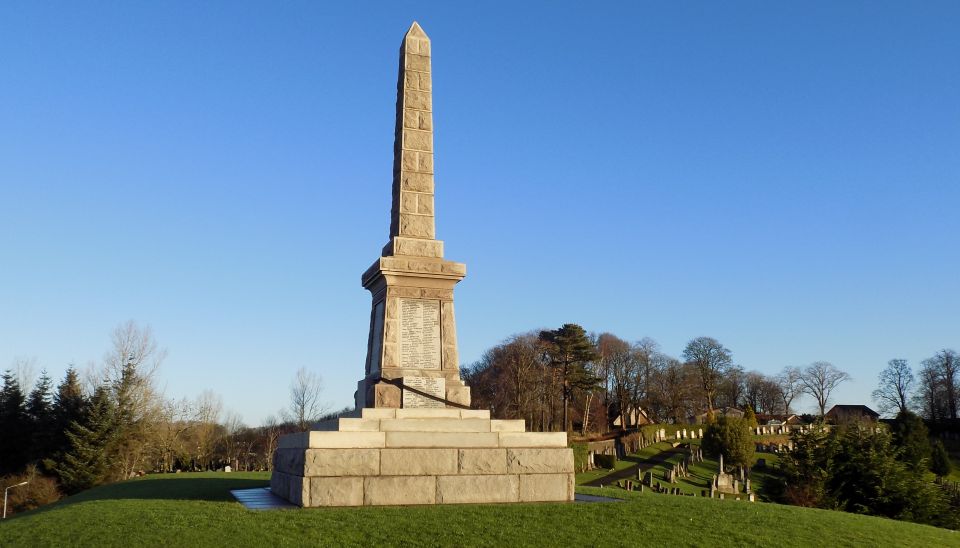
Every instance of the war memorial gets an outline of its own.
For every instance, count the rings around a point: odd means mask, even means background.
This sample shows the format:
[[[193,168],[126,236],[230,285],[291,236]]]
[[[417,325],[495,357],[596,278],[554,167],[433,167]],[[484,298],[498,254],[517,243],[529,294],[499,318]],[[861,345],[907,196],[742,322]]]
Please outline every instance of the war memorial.
[[[470,409],[470,389],[461,379],[458,359],[453,287],[465,277],[466,265],[444,259],[443,242],[436,239],[431,64],[431,41],[417,23],[413,23],[401,43],[397,92],[393,176],[389,239],[380,256],[362,275],[362,284],[373,296],[364,377],[357,383],[355,415],[316,425],[317,429],[283,436],[274,457],[271,492],[302,507],[572,501],[574,497],[574,466],[566,432],[526,432],[524,420],[491,420],[489,410]]]

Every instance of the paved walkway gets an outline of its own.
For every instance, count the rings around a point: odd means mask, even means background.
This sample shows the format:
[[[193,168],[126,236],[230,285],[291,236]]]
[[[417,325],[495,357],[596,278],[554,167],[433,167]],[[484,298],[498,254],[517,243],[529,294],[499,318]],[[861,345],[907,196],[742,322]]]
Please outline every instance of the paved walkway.
[[[268,487],[259,488],[235,490],[230,491],[233,496],[243,505],[248,509],[255,510],[265,510],[288,509],[298,508],[299,507],[273,494]]]

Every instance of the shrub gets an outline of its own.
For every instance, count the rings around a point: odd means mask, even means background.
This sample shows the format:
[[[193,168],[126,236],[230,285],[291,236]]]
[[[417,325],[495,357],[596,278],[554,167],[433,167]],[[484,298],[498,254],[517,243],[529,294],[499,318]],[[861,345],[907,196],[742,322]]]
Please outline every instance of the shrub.
[[[911,411],[902,411],[897,416],[891,428],[892,442],[898,449],[898,459],[913,466],[919,466],[930,457],[930,451],[929,432],[922,419]]]
[[[581,442],[577,442],[569,444],[573,451],[575,473],[583,472],[587,470],[588,462],[588,456],[589,452],[587,443]]]
[[[747,422],[743,419],[732,418],[724,416],[719,416],[715,423],[708,425],[703,437],[702,446],[705,452],[712,457],[724,456],[725,464],[745,466],[751,466],[754,457],[755,447]]]
[[[594,462],[597,467],[609,469],[614,469],[617,463],[617,459],[615,455],[609,455],[595,454],[594,457]]]
[[[860,425],[834,428],[829,432],[816,431],[793,435],[794,450],[780,458],[780,465],[785,481],[782,499],[791,503],[887,517],[946,527],[956,527],[958,523],[956,512],[952,510],[943,491],[924,479],[923,470],[897,459],[901,452],[892,442],[890,434]]]
[[[0,489],[26,481],[26,485],[10,489],[8,493],[7,510],[8,517],[12,514],[28,511],[43,505],[55,502],[61,498],[57,483],[54,479],[40,474],[36,466],[31,464],[23,472],[0,478]]]

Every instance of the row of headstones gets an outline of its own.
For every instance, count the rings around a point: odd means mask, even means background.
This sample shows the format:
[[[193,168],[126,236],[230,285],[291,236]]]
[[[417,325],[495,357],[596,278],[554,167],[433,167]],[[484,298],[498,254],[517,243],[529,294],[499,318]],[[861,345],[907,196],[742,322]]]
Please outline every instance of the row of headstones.
[[[814,425],[784,425],[761,425],[754,428],[754,433],[757,435],[788,435],[793,431],[798,431],[804,433],[812,431],[815,427]]]
[[[685,493],[678,487],[668,487],[662,486],[660,482],[656,482],[649,486],[653,492],[660,494],[695,496],[693,493]],[[643,482],[635,483],[631,480],[627,480],[623,482],[617,482],[617,486],[628,491],[633,491],[644,492],[645,487]],[[709,492],[709,498],[715,498],[724,499],[725,493],[716,493],[715,489],[711,486]],[[746,493],[748,502],[755,502],[755,495],[748,490]],[[701,490],[701,496],[706,497],[708,496],[707,490]],[[749,486],[749,480],[747,480],[747,485]],[[740,500],[738,495],[736,500]]]
[[[703,437],[703,429],[701,428],[696,430],[690,429],[691,430],[684,429],[676,431],[672,437],[668,438],[666,433],[666,429],[662,428],[654,432],[654,442],[666,441],[668,439],[676,440],[687,439],[697,439]]]
[[[656,441],[648,439],[644,436],[640,435],[636,435],[632,436],[625,436],[621,441],[623,449],[626,454],[630,454],[635,453],[655,443]]]
[[[655,482],[648,486],[653,492],[661,494],[685,495],[679,487],[669,487],[664,486],[659,482]],[[645,486],[643,482],[634,483],[633,480],[627,480],[624,482],[617,482],[617,486],[629,491],[633,491],[644,492]],[[693,494],[687,494],[687,496],[696,496]]]
[[[679,478],[686,478],[690,476],[686,462],[684,462],[673,465],[671,469],[665,471],[664,478],[669,483],[676,483]]]
[[[759,442],[755,443],[755,448],[756,452],[778,453],[782,453],[793,450],[793,443],[790,439],[786,444],[778,443],[771,443],[767,444]]]

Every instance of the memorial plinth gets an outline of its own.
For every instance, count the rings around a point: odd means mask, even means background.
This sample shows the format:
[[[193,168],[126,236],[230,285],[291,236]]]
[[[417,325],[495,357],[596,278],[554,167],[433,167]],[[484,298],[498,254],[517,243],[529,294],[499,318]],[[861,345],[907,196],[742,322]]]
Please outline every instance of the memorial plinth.
[[[574,496],[573,456],[565,433],[525,432],[523,420],[491,420],[489,410],[470,410],[470,391],[460,377],[453,298],[454,286],[466,276],[466,265],[443,259],[443,241],[435,240],[431,56],[431,41],[415,22],[405,35],[400,52],[390,237],[379,258],[362,275],[362,286],[371,292],[372,302],[365,374],[355,393],[356,416],[320,424],[315,430],[283,436],[274,455],[271,492],[303,507],[554,501],[572,501]]]
[[[525,433],[523,420],[490,420],[488,410],[366,408],[360,418],[339,418],[336,430],[304,432],[283,437],[275,454],[271,488],[275,494],[303,507],[507,502],[570,501],[574,496],[573,459],[564,433]]]

